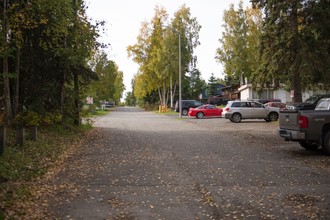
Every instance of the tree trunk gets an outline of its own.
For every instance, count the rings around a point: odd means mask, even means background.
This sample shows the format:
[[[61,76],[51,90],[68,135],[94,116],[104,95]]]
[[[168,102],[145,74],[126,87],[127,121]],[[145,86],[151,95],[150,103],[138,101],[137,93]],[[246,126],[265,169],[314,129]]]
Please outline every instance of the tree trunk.
[[[292,4],[292,12],[291,16],[292,28],[293,38],[291,43],[292,45],[292,55],[291,53],[292,61],[292,74],[291,87],[293,91],[293,102],[302,102],[302,89],[300,71],[301,60],[298,54],[299,54],[300,46],[299,41],[298,10],[298,6],[299,2],[296,1],[296,2]]]
[[[162,104],[163,106],[167,106],[166,99],[166,86],[164,81],[163,86],[163,94],[162,92],[163,99],[162,97],[163,103]]]
[[[173,79],[171,76],[172,81],[171,79],[171,108],[174,108],[174,99],[176,91],[176,89],[175,80],[173,83]]]
[[[159,101],[159,105],[162,105],[162,100],[161,89],[158,85],[158,89]]]
[[[79,105],[80,101],[79,96],[79,77],[77,71],[74,71],[73,75],[74,77],[74,125],[79,126],[81,124],[80,111]]]
[[[173,89],[172,80],[172,76],[170,76],[170,107],[173,108],[174,108],[174,104]]]
[[[61,82],[60,89],[60,112],[62,116],[62,122],[63,124],[65,119],[64,116],[64,111],[65,93],[65,89],[66,73],[66,69],[65,72],[63,74],[63,78]]]
[[[11,124],[12,116],[12,110],[10,92],[9,78],[8,67],[8,36],[7,38],[8,30],[8,24],[6,11],[7,7],[7,0],[4,0],[4,9],[3,28],[3,43],[4,47],[3,64],[3,80],[4,108],[4,122],[6,126]]]
[[[16,78],[15,93],[13,103],[13,111],[14,117],[19,111],[19,99],[20,81],[20,48],[17,48],[16,61],[15,66]]]
[[[169,97],[170,93],[170,91],[167,91],[166,94],[166,102],[165,100],[166,106],[168,106]]]

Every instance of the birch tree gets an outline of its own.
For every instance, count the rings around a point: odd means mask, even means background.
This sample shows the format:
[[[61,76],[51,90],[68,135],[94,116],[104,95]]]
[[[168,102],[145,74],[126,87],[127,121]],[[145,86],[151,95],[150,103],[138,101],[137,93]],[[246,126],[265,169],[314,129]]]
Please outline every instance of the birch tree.
[[[157,91],[159,98],[159,104],[167,106],[170,97],[172,107],[173,101],[178,81],[179,71],[178,73],[179,59],[178,53],[179,49],[179,34],[181,38],[182,64],[183,76],[195,63],[196,59],[193,55],[193,49],[199,44],[198,35],[200,28],[195,18],[191,18],[189,7],[182,6],[176,13],[170,24],[168,21],[168,14],[164,8],[157,7],[155,11],[155,15],[151,21],[143,23],[138,36],[136,44],[128,47],[128,53],[139,66],[139,76],[135,82],[136,83],[134,88],[138,91],[135,95],[139,98],[139,94],[143,94],[138,86],[143,84],[147,94]]]

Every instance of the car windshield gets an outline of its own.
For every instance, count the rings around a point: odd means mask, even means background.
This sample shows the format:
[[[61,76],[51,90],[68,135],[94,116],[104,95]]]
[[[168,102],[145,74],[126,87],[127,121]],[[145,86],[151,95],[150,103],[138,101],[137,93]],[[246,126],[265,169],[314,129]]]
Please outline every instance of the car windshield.
[[[195,109],[201,109],[205,106],[199,106]]]
[[[312,96],[308,98],[305,102],[310,103],[315,103],[313,102],[317,101],[318,97],[316,96]]]
[[[315,109],[316,110],[321,110],[328,109],[330,104],[330,100],[325,100],[321,101]]]

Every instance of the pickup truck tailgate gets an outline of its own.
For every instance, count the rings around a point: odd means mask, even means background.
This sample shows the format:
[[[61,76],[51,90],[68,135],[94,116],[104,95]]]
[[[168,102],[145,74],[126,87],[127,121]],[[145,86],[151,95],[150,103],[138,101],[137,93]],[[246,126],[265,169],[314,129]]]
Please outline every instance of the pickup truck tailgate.
[[[297,130],[298,127],[299,129],[298,120],[298,111],[294,110],[286,110],[284,111],[280,111],[279,117],[279,121],[280,129]]]

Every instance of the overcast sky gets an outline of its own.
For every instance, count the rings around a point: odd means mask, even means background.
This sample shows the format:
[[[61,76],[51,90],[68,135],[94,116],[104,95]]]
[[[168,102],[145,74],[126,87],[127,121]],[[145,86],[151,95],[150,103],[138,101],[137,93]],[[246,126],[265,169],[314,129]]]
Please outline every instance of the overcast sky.
[[[111,44],[111,47],[107,50],[108,58],[115,61],[124,75],[124,82],[126,89],[125,93],[131,90],[131,81],[133,77],[137,72],[138,66],[127,55],[127,46],[135,44],[142,22],[151,20],[155,12],[154,10],[157,5],[162,6],[167,10],[170,18],[173,18],[175,12],[184,4],[190,8],[191,17],[196,17],[198,22],[202,27],[200,33],[200,39],[201,45],[195,49],[195,55],[197,55],[198,62],[197,67],[200,71],[204,80],[208,80],[213,72],[217,78],[223,77],[222,64],[218,64],[214,58],[216,54],[216,50],[220,45],[218,40],[221,37],[223,21],[223,11],[229,9],[230,4],[234,4],[236,9],[240,0],[86,0],[86,4],[88,8],[87,12],[88,16],[94,20],[102,20],[106,21],[106,33],[102,37],[102,42]],[[250,5],[249,0],[243,0],[244,8]]]

